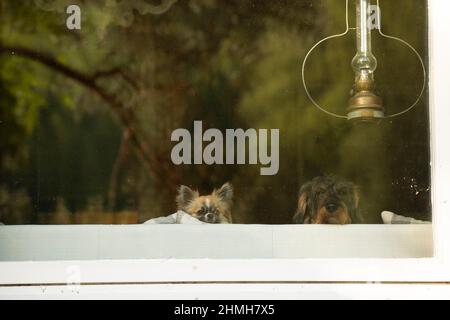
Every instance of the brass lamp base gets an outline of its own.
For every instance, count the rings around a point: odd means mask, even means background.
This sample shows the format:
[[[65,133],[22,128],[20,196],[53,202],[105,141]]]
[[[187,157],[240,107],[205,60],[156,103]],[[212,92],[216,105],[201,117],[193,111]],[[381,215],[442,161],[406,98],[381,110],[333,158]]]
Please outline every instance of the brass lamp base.
[[[353,90],[355,92],[349,101],[349,107],[347,110],[348,114],[347,116],[350,121],[354,122],[379,123],[385,116],[382,98],[378,96],[374,93],[375,85],[374,80],[366,77],[361,77],[356,80]]]
[[[349,102],[348,115],[348,120],[355,122],[369,122],[378,123],[385,117],[382,98],[369,91],[362,91],[357,93],[351,98]]]

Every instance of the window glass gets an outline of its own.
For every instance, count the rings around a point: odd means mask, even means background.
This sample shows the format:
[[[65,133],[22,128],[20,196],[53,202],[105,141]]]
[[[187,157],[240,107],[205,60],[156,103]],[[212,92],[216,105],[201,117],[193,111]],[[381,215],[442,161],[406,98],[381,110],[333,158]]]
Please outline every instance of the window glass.
[[[428,87],[416,107],[398,117],[384,119],[376,123],[354,123],[319,110],[308,97],[302,83],[302,63],[310,49],[322,38],[345,31],[346,0],[249,0],[75,1],[53,0],[2,0],[0,6],[0,220],[4,224],[133,224],[169,216],[153,223],[199,223],[276,224],[307,223],[341,224],[352,223],[382,224],[382,212],[387,223],[431,222]],[[325,41],[311,52],[304,69],[306,84],[312,98],[329,112],[346,116],[355,76],[351,63],[356,51],[355,30],[351,30],[344,36]],[[382,37],[375,28],[372,32],[372,50],[378,62],[373,93],[382,98],[385,115],[400,113],[412,105],[420,94],[424,76],[420,59],[405,43]],[[380,0],[381,22],[383,33],[406,40],[427,64],[427,5],[425,0]],[[355,0],[349,2],[350,27],[355,27]],[[170,216],[180,210],[188,215]]]

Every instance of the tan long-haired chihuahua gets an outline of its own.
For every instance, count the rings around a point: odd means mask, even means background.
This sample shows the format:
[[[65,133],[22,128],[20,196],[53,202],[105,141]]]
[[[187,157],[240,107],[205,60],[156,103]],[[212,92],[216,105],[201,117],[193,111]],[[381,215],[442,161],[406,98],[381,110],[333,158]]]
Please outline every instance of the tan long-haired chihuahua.
[[[187,213],[193,217],[205,223],[218,224],[232,224],[232,216],[231,211],[233,203],[233,186],[229,183],[225,183],[220,189],[216,190],[216,188],[210,195],[200,196],[199,191],[195,191],[186,186],[180,186],[176,200],[178,209]]]

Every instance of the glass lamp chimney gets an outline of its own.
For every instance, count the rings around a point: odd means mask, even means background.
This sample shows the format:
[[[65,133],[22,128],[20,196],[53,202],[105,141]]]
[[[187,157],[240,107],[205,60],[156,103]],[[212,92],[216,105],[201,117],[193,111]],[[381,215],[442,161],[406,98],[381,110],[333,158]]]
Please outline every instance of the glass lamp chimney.
[[[370,17],[368,13],[368,0],[356,0],[357,26],[356,30],[357,42],[357,53],[353,59],[352,63],[352,67],[357,77],[369,77],[373,79],[373,74],[377,67],[377,61],[375,57],[372,52],[371,43],[371,29],[369,26],[369,21]]]
[[[357,52],[352,61],[352,67],[355,73],[355,83],[353,89],[353,95],[349,102],[348,115],[348,119],[353,121],[376,122],[384,118],[384,110],[382,106],[382,99],[374,93],[375,88],[374,73],[377,67],[377,60],[372,52],[371,39],[370,11],[369,10],[370,0],[356,0],[356,36]]]

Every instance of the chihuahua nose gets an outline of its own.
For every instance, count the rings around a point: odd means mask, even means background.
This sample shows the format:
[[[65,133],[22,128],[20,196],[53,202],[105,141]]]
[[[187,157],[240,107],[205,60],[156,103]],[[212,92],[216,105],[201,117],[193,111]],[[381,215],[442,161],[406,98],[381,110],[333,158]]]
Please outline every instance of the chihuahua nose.
[[[214,215],[211,213],[207,213],[205,216],[205,220],[209,222],[214,220]]]
[[[337,211],[338,207],[336,204],[332,203],[328,204],[326,206],[327,211],[331,213],[333,213]]]

